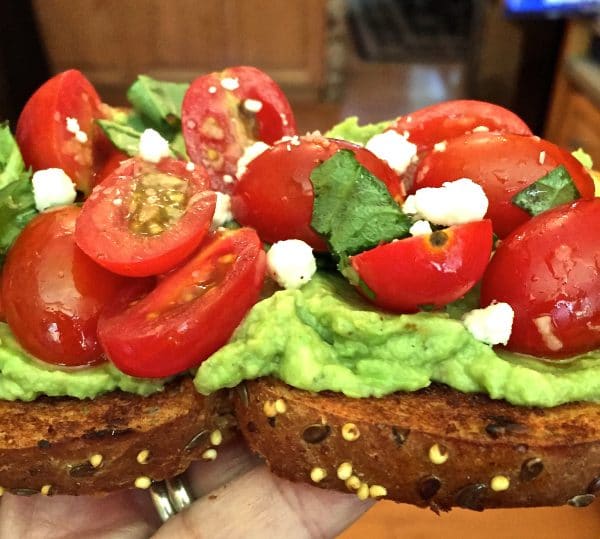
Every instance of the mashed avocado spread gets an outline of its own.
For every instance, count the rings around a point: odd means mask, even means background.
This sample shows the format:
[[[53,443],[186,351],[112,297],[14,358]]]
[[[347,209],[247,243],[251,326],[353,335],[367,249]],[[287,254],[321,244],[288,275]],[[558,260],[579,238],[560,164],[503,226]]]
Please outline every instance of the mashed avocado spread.
[[[79,398],[92,398],[102,393],[118,389],[145,396],[162,389],[165,380],[151,380],[135,378],[125,375],[108,362],[96,367],[64,370],[47,365],[28,354],[16,341],[6,323],[0,323],[0,399],[30,401],[41,395],[54,396],[69,396]]]
[[[407,316],[383,313],[367,303],[340,277],[319,272],[309,283],[299,290],[282,290],[255,305],[237,330],[229,343],[201,364],[194,382],[200,393],[208,394],[224,387],[233,387],[244,380],[271,375],[297,388],[313,391],[332,390],[353,397],[380,397],[396,391],[414,391],[435,382],[441,382],[463,392],[483,392],[516,405],[553,406],[572,401],[600,401],[600,355],[591,353],[565,363],[552,363],[512,354],[500,355],[489,346],[474,339],[460,321],[442,313],[420,313]]]

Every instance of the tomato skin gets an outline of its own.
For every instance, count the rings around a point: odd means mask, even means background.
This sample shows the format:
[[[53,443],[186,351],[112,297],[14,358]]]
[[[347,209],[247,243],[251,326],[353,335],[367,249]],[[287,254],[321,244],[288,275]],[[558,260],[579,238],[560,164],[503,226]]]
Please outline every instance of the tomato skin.
[[[121,164],[123,162],[129,159],[128,155],[120,151],[113,149],[110,154],[104,157],[100,166],[96,167],[93,177],[93,187],[101,183],[117,169]]]
[[[467,133],[480,126],[487,127],[490,131],[505,132],[523,135],[532,135],[531,130],[518,116],[509,110],[495,104],[474,100],[453,100],[428,106],[396,119],[390,128],[401,134],[408,133],[410,142],[417,145],[419,153],[432,148],[434,144]]]
[[[192,82],[184,98],[182,106],[182,129],[188,154],[193,162],[202,164],[209,171],[212,189],[224,192],[231,192],[231,183],[223,180],[224,175],[235,177],[238,159],[242,156],[245,147],[258,140],[271,144],[285,136],[296,135],[296,124],[290,105],[281,89],[267,74],[256,68],[247,66],[237,66],[201,76]],[[254,114],[245,112],[243,104],[246,99],[256,100],[262,104],[260,110]],[[236,80],[239,87],[227,90],[222,84],[224,79]]]
[[[472,288],[481,277],[488,263],[492,247],[492,230],[491,221],[485,220],[452,226],[429,235],[410,237],[382,245],[350,258],[352,266],[367,286],[376,296],[371,300],[382,308],[397,312],[410,313],[418,311],[420,306],[427,305],[441,307],[461,297]],[[441,232],[447,235],[444,245],[436,245],[435,236]]]
[[[90,82],[78,71],[72,69],[61,73],[51,78],[38,89],[27,102],[18,119],[16,130],[16,139],[26,164],[36,170],[51,168],[62,168],[75,184],[78,190],[88,194],[91,188],[93,164],[93,148],[95,139],[100,136],[98,127],[94,124],[94,120],[102,117],[100,98]],[[68,131],[66,121],[68,117],[77,118],[81,130],[89,137],[86,143],[79,142],[72,133]]]
[[[135,304],[127,306],[128,298],[103,313],[98,326],[99,337],[108,356],[121,371],[134,376],[149,377],[163,377],[179,373],[199,364],[226,342],[251,306],[258,300],[265,273],[265,255],[259,238],[252,229],[244,228],[211,236],[194,257],[178,270],[164,278],[150,294]],[[181,300],[187,290],[205,279],[212,283],[200,297]],[[227,260],[233,255],[234,260],[222,271],[213,272],[220,260]]]
[[[512,351],[551,358],[564,358],[600,347],[600,282],[598,275],[600,244],[600,198],[590,200],[581,200],[552,209],[537,216],[518,228],[500,244],[482,280],[481,301],[483,306],[495,301],[510,303],[515,312],[512,334],[506,348]],[[547,324],[551,332],[544,337],[543,327]]]
[[[101,309],[126,290],[137,290],[148,285],[148,280],[132,280],[108,272],[85,255],[76,245],[73,239],[76,219],[81,211],[77,206],[67,206],[56,210],[42,213],[29,223],[19,236],[8,254],[3,273],[2,286],[3,305],[9,326],[23,347],[35,356],[47,362],[59,365],[74,366],[94,364],[105,360],[96,335],[96,325]]]
[[[125,161],[94,190],[84,204],[76,226],[75,239],[79,247],[96,262],[111,271],[126,276],[150,276],[165,272],[182,262],[200,245],[211,224],[216,202],[215,192],[207,191],[208,179],[202,167],[198,166],[192,171],[187,171],[185,162],[167,158],[155,165],[135,158]],[[129,204],[138,179],[156,172],[165,173],[188,181],[189,198],[185,212],[177,222],[158,235],[144,235],[133,232],[129,229]],[[116,206],[114,200],[122,201]]]
[[[403,191],[397,175],[387,164],[365,149],[346,141],[329,139],[312,135],[305,137],[299,137],[298,141],[277,143],[250,162],[245,173],[236,182],[232,196],[232,211],[235,218],[241,224],[255,228],[263,240],[272,243],[276,241],[290,239],[301,239],[319,251],[327,251],[327,244],[310,226],[312,216],[314,195],[310,175],[313,169],[340,149],[351,149],[359,162],[385,183],[393,197],[398,201],[403,200]]]
[[[594,182],[581,164],[568,153],[550,142],[539,138],[511,134],[473,133],[460,136],[448,141],[444,151],[434,151],[425,156],[418,165],[415,177],[415,189],[426,187],[440,187],[444,182],[466,177],[471,179],[482,186],[489,200],[489,208],[486,216],[492,220],[495,233],[502,239],[518,226],[531,218],[529,214],[512,203],[512,199],[517,193],[561,164],[567,169],[579,191],[582,198],[587,199],[594,197]]]

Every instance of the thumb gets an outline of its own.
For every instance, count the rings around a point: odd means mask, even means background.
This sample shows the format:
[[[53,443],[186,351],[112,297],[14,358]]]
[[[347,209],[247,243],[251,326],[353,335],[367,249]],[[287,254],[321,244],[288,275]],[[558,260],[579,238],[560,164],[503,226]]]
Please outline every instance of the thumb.
[[[373,501],[360,501],[356,496],[321,489],[308,485],[293,483],[272,475],[265,466],[261,465],[198,500],[189,508],[168,521],[155,535],[156,539],[182,538],[209,538],[213,539],[242,537],[246,538],[283,537],[287,539],[330,538],[336,536],[372,506]]]

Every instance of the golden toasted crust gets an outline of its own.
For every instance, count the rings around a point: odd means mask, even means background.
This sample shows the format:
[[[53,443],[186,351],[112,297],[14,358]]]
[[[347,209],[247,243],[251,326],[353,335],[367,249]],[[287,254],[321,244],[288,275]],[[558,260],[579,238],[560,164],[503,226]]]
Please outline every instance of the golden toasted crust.
[[[463,394],[438,385],[415,393],[399,393],[380,399],[352,399],[333,393],[316,394],[296,389],[270,378],[241,384],[236,393],[235,406],[239,426],[252,449],[265,457],[273,472],[290,480],[311,483],[320,487],[356,492],[361,496],[381,497],[431,508],[437,511],[457,506],[477,510],[494,507],[520,507],[570,504],[576,506],[589,505],[600,490],[600,404],[574,404],[548,409],[517,407],[479,395]]]
[[[80,400],[68,398],[42,398],[30,403],[0,401],[0,486],[7,491],[23,495],[41,492],[53,494],[97,494],[134,486],[137,477],[147,477],[153,480],[161,480],[183,472],[193,460],[201,458],[203,452],[211,446],[211,433],[219,429],[224,442],[231,437],[236,428],[228,393],[221,392],[206,398],[198,394],[189,378],[183,378],[166,386],[164,391],[145,397],[118,392],[109,393],[92,400]],[[213,437],[213,442],[218,442],[218,434]]]

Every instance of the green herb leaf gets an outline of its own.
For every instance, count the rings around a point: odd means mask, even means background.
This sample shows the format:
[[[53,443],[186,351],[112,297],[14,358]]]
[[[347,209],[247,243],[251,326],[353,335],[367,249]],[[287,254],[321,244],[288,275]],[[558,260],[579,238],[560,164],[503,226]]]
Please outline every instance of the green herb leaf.
[[[27,223],[37,214],[33,192],[33,187],[30,179],[27,175],[23,175],[20,179],[13,181],[7,185],[0,189],[0,262],[3,263],[6,253]]]
[[[534,216],[562,204],[570,202],[579,198],[580,194],[571,177],[564,166],[560,165],[515,195],[512,200],[513,204],[521,208]]]
[[[137,155],[139,150],[139,144],[142,131],[138,131],[133,127],[127,124],[119,123],[109,120],[97,120],[97,122],[106,135],[116,148],[130,156]]]
[[[373,124],[366,124],[361,127],[358,123],[358,117],[352,115],[331,128],[324,136],[328,138],[333,138],[345,140],[358,144],[365,145],[370,138],[377,134],[383,133],[392,122],[386,121]]]
[[[162,133],[167,130],[172,129],[177,130],[180,124],[182,103],[185,94],[190,85],[186,83],[176,83],[156,80],[145,75],[139,75],[137,79],[129,89],[127,93],[128,99],[139,114],[153,127]]]
[[[590,155],[581,148],[579,148],[572,152],[572,156],[580,162],[585,168],[589,169],[593,169],[593,161]]]
[[[384,183],[374,176],[356,160],[353,152],[349,150],[340,150],[330,158],[314,169],[310,177],[315,195],[311,225],[316,231],[327,239],[333,253],[339,260],[401,237],[408,236],[411,222],[391,196]]]
[[[0,188],[4,187],[9,184],[25,176],[30,177],[30,173],[26,172],[25,165],[23,161],[21,153],[11,132],[7,121],[0,123]]]

